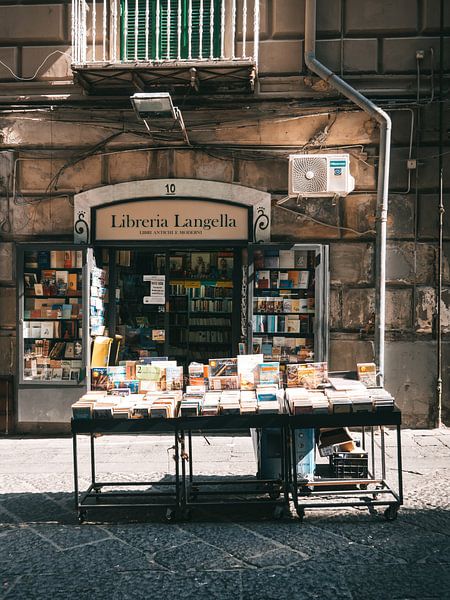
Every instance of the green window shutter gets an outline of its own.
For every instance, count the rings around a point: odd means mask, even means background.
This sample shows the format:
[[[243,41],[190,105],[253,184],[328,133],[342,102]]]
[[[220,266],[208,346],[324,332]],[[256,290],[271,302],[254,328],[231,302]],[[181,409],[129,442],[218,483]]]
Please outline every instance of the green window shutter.
[[[159,19],[159,53],[156,52],[156,0],[148,0],[149,23],[148,30],[148,59],[162,59],[178,59],[178,0],[160,0]],[[211,50],[210,22],[211,16],[211,5],[214,1],[214,27],[213,52],[214,58],[220,58],[221,40],[221,0],[203,0],[203,17],[202,58],[209,58]],[[136,0],[128,0],[127,12],[125,16],[125,0],[121,0],[121,60],[134,60],[136,56],[136,39],[135,35],[136,19]],[[145,60],[146,54],[145,24],[146,20],[146,0],[137,0],[138,14],[137,60]],[[200,58],[200,0],[192,0],[192,24],[191,55],[193,59]],[[189,0],[181,0],[181,27],[180,56],[183,60],[189,57]],[[168,41],[168,11],[170,5],[170,51]]]
[[[213,27],[213,58],[220,58],[221,40],[221,4],[220,0],[203,0],[203,26],[201,55],[203,59],[210,57],[211,51],[211,37],[210,33],[211,21],[211,9],[212,3],[214,8]],[[191,50],[192,58],[200,58],[200,0],[192,0],[192,29]],[[190,2],[187,1],[187,11]]]
[[[178,55],[178,0],[160,0],[160,22],[159,45],[159,58],[163,59],[176,59]],[[169,45],[168,11],[170,5],[170,50]],[[183,9],[184,0],[181,4]],[[182,26],[183,24],[183,16],[182,18]]]

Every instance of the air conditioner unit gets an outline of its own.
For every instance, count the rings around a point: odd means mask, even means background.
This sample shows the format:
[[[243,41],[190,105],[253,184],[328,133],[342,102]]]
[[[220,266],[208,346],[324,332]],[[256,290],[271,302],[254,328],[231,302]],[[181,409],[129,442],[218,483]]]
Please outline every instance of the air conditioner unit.
[[[355,181],[349,171],[350,159],[348,154],[295,154],[289,156],[289,182],[288,193],[291,198],[300,196],[311,197],[334,196],[345,196],[355,188]]]

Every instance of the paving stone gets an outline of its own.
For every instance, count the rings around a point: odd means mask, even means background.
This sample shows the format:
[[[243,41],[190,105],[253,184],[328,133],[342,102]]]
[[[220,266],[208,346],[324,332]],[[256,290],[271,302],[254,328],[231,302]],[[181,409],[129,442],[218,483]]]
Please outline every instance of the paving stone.
[[[252,571],[245,571],[242,575],[242,600],[277,600],[281,598],[291,598],[314,599],[335,598],[341,600],[349,600],[353,597],[347,589],[344,572],[339,572],[327,563],[316,563],[313,569],[307,563],[285,569],[276,569]]]
[[[274,521],[268,508],[256,510],[250,505],[242,510],[212,510],[207,507],[193,508],[193,521],[173,524],[161,523],[164,511],[133,514],[134,523],[118,510],[89,515],[89,520],[81,526],[76,522],[73,507],[70,439],[0,439],[0,451],[16,472],[0,474],[0,535],[2,582],[0,598],[40,599],[45,597],[60,599],[149,598],[229,599],[313,598],[324,600],[367,598],[371,600],[443,600],[448,590],[450,545],[450,475],[448,469],[450,433],[446,428],[430,431],[404,430],[402,435],[405,501],[396,521],[387,523],[379,507],[377,515],[370,515],[366,509],[307,510],[305,520]],[[199,464],[208,472],[204,478],[251,472],[254,465],[250,438],[212,438],[212,448],[199,436],[193,441]],[[116,472],[110,467],[115,464],[124,469],[123,453],[137,443],[142,451],[141,463],[151,456],[151,445],[142,443],[136,436],[124,436],[117,444],[112,437],[98,440],[104,453],[105,478],[132,482],[139,476],[132,468]],[[396,473],[391,463],[395,453],[395,430],[387,430],[386,438],[388,461],[387,478],[395,481]],[[214,450],[221,454],[226,448],[230,458],[228,462],[207,463]],[[53,454],[46,471],[32,461],[34,456]],[[86,488],[90,478],[83,476],[79,486]],[[380,435],[375,435],[375,445],[379,449]],[[156,473],[163,480],[171,479],[163,473]]]
[[[193,541],[173,548],[158,552],[155,554],[154,558],[157,563],[173,571],[192,571],[227,570],[232,569],[243,568],[245,564],[214,545],[200,541]]]

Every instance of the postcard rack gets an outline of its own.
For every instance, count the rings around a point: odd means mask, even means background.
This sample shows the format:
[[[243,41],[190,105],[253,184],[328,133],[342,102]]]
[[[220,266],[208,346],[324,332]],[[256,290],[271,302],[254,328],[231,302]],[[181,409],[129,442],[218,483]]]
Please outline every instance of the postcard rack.
[[[287,440],[289,448],[290,494],[298,516],[303,521],[306,509],[356,507],[364,507],[371,511],[377,507],[386,507],[384,513],[385,518],[390,521],[394,520],[403,501],[402,463],[401,448],[401,412],[397,407],[392,411],[388,411],[322,415],[306,414],[289,417]],[[368,450],[368,461],[365,468],[357,462],[346,466],[342,463],[333,466],[339,477],[335,477],[325,465],[320,474],[317,465],[314,478],[302,479],[298,477],[295,461],[296,453],[296,437],[294,432],[298,429],[341,428],[346,427],[360,432],[363,453]],[[385,426],[395,427],[396,443],[396,491],[387,481]]]
[[[371,511],[377,507],[386,507],[384,514],[387,520],[394,520],[403,501],[401,442],[401,412],[396,409],[374,413],[290,416],[285,414],[251,415],[227,415],[208,417],[188,417],[169,419],[100,419],[72,420],[75,497],[75,508],[81,523],[86,517],[87,511],[117,508],[128,510],[159,507],[166,508],[166,521],[189,518],[192,508],[254,505],[271,507],[275,518],[290,514],[289,505],[291,499],[299,518],[303,519],[306,509],[325,508],[363,507]],[[281,433],[281,470],[279,479],[233,478],[197,478],[194,473],[194,458],[192,436],[199,433],[206,435],[215,432],[227,435],[265,427],[279,429]],[[95,439],[98,434],[107,435],[149,435],[172,434],[174,439],[175,477],[170,481],[111,482],[98,480],[96,475],[95,454]],[[297,474],[295,430],[302,429],[338,428],[348,427],[361,431],[362,450],[369,450],[370,461],[366,473],[350,472],[347,477],[334,478],[327,475],[318,475],[308,480],[301,480]],[[79,492],[77,435],[88,435],[90,439],[90,467],[91,483],[85,492]],[[396,428],[396,490],[388,484],[387,478],[385,426]],[[125,486],[137,491],[119,490]],[[146,491],[137,490],[138,486],[146,486]],[[105,491],[106,488],[120,488],[114,491]],[[375,460],[378,448],[380,461]]]

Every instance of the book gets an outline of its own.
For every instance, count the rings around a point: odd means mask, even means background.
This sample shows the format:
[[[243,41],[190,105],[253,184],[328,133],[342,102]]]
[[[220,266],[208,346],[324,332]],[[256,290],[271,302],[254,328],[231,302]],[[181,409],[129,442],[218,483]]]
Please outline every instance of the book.
[[[289,277],[289,272],[281,272],[279,273],[278,282],[278,287],[281,289],[289,289],[293,287],[293,282]]]
[[[209,375],[211,379],[211,377],[232,376],[238,376],[237,358],[218,358],[216,359],[209,359]]]
[[[35,283],[34,286],[34,291],[35,295],[40,296],[44,295],[44,289],[42,283]]]
[[[303,269],[304,268],[308,268],[308,251],[300,251],[296,250],[295,252],[294,250],[294,267],[297,268]]]
[[[266,289],[270,287],[270,272],[266,270],[260,270],[255,272],[255,287],[259,289]]]
[[[377,383],[377,371],[375,363],[357,363],[357,371],[358,379],[368,388],[376,388],[378,384]]]
[[[37,258],[38,268],[42,269],[46,269],[50,268],[50,253],[47,251],[38,251],[37,256]]]
[[[239,390],[239,378],[236,374],[236,376],[214,376],[209,378],[209,386],[210,390]]]
[[[63,251],[51,251],[50,256],[50,267],[53,268],[64,268],[64,258],[65,252]]]
[[[255,270],[263,269],[265,265],[264,264],[264,254],[262,249],[255,249],[254,252],[253,256],[254,266]]]
[[[257,383],[258,365],[263,362],[264,358],[262,354],[253,354],[251,355],[239,355],[237,358],[237,368],[241,390],[254,390]]]
[[[78,287],[78,278],[76,273],[69,273],[68,276],[68,290],[72,292],[73,292],[77,291]]]
[[[280,268],[294,268],[295,266],[295,255],[293,250],[280,250],[279,253],[279,264]]]
[[[260,363],[258,367],[258,379],[259,385],[268,384],[279,386],[280,378],[279,369],[280,366],[279,362],[266,362],[264,363]]]
[[[177,390],[183,390],[183,366],[177,366],[175,367],[170,367],[166,368],[166,390],[170,391]]]
[[[64,268],[68,268],[69,269],[73,267],[73,260],[72,253],[70,250],[66,250],[65,252],[64,250]]]
[[[66,359],[70,359],[74,358],[75,354],[74,349],[74,343],[72,342],[66,342],[65,347],[64,354],[64,358]]]
[[[40,336],[43,338],[53,338],[54,336],[54,329],[53,325],[54,325],[53,321],[49,321],[47,322],[41,322],[41,331]]]
[[[91,362],[91,367],[107,367],[108,365],[110,351],[112,342],[112,338],[101,336],[95,336],[93,344]]]

